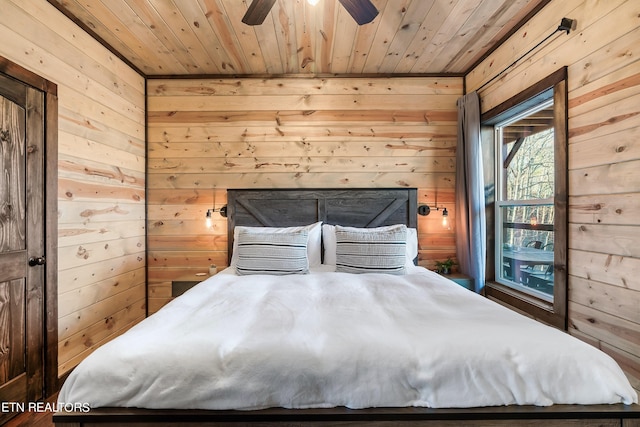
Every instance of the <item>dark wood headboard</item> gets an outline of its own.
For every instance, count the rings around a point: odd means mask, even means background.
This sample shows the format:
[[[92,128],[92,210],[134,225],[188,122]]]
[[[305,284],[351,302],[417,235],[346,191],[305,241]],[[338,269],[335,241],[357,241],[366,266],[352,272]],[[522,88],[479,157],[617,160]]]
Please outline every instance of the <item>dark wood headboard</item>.
[[[259,226],[280,227],[305,225],[320,221],[325,223],[356,227],[374,227],[397,224],[404,224],[410,227],[417,227],[417,191],[414,187],[392,189],[227,189],[228,249],[229,262],[231,260],[233,244],[233,231],[235,226]]]

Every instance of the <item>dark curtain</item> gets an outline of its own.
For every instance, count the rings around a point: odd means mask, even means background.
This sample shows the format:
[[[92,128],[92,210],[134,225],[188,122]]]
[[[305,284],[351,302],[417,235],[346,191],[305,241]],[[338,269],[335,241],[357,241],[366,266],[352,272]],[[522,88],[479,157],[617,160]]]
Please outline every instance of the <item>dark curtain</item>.
[[[457,102],[458,114],[458,134],[456,168],[456,247],[460,271],[474,278],[476,292],[481,292],[484,287],[486,255],[486,232],[483,171],[480,137],[480,105],[478,93],[474,91],[459,98]]]

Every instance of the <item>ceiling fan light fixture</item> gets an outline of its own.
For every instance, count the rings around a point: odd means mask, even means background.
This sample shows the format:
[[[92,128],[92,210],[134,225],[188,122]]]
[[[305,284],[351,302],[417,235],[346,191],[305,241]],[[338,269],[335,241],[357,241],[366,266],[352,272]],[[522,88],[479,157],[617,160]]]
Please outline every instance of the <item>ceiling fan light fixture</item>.
[[[320,1],[318,0],[307,0],[308,4],[312,6],[314,6]]]
[[[372,21],[379,13],[374,4],[369,0],[338,0],[339,2],[359,25],[363,25]],[[241,21],[248,25],[261,25],[277,0],[252,0],[252,1]],[[314,5],[320,0],[307,0],[310,4]]]

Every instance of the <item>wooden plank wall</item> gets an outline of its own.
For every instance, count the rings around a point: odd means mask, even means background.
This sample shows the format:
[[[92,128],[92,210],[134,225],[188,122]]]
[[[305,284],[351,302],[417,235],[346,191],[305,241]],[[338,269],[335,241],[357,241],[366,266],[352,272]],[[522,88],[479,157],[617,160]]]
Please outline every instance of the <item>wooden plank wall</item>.
[[[625,370],[636,389],[640,389],[640,244],[640,127],[640,64],[637,53],[640,39],[640,4],[634,0],[588,1],[554,0],[466,77],[467,90],[474,90],[557,28],[563,16],[577,20],[577,29],[569,34],[560,33],[495,82],[480,92],[484,112],[561,67],[568,65],[569,121],[569,321],[571,333],[611,354]]]
[[[205,228],[205,211],[215,203],[217,208],[225,204],[226,188],[295,188],[418,187],[421,202],[445,204],[453,214],[456,131],[456,100],[462,93],[462,78],[318,78],[289,77],[266,79],[149,79],[147,84],[148,102],[148,253],[149,311],[154,312],[171,298],[171,279],[207,270],[210,263],[225,267],[227,260],[226,220],[215,213],[213,230]],[[420,260],[428,266],[433,260],[455,255],[454,231],[441,228],[442,217],[435,213],[419,219]]]
[[[2,0],[0,19],[0,55],[57,84],[59,101],[59,185],[57,190],[59,201],[58,305],[59,315],[59,375],[69,371],[95,348],[111,339],[145,317],[145,80],[45,1]]]

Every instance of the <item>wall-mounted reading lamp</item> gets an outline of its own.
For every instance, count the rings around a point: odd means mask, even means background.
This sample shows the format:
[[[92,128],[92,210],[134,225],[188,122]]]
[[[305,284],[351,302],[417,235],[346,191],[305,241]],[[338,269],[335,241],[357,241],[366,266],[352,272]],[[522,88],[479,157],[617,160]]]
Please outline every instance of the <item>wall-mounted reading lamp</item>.
[[[443,228],[450,229],[448,217],[448,211],[446,207],[438,207],[436,203],[433,207],[438,212],[441,208],[443,217],[442,224]],[[418,215],[425,216],[429,215],[432,209],[429,205],[418,205]]]
[[[227,205],[225,205],[218,209],[212,208],[214,209],[208,209],[206,212],[206,224],[207,228],[211,228],[213,224],[212,223],[212,213],[217,212],[219,212],[221,216],[226,218],[227,216]]]
[[[213,208],[209,209],[207,209],[206,214],[206,226],[207,228],[211,228],[213,224],[212,214],[215,212],[219,212],[221,216],[226,218],[227,216],[227,205],[225,205],[220,208],[216,209],[215,198],[215,189],[214,187],[213,194]]]

